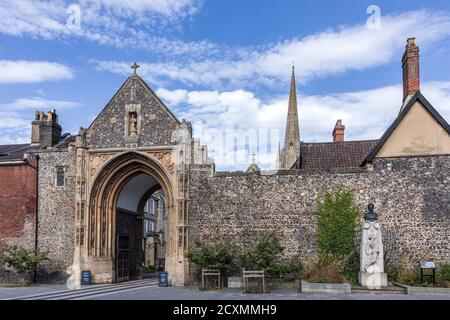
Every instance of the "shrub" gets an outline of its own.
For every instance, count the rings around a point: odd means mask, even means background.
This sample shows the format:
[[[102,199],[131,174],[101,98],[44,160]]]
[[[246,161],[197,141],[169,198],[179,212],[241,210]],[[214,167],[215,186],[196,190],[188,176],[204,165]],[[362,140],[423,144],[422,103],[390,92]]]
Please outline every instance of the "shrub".
[[[309,282],[318,283],[334,283],[332,284],[345,283],[346,279],[343,272],[344,270],[345,261],[336,259],[334,261],[323,265],[319,264],[313,268],[312,268],[305,273],[305,277]]]
[[[228,242],[222,241],[215,241],[208,243],[202,243],[196,240],[195,244],[196,244],[195,248],[187,252],[186,255],[189,261],[202,268],[211,269],[217,269],[223,272],[229,271],[235,262],[237,254],[237,248],[233,245]]]
[[[156,266],[152,265],[146,265],[145,267],[144,265],[143,272],[148,273],[152,273],[156,272]]]
[[[274,233],[270,233],[269,235],[264,236],[257,240],[258,241],[249,248],[250,249],[245,250],[240,254],[239,259],[241,267],[247,270],[265,270],[269,275],[273,275],[276,271],[278,267],[277,261],[277,257],[284,249],[281,244],[280,238]]]
[[[333,192],[326,191],[322,199],[317,201],[316,206],[316,212],[318,220],[318,225],[317,242],[320,256],[325,257],[332,256],[340,258],[348,257],[354,249],[355,244],[357,221],[359,214],[358,208],[354,205],[352,193],[341,187],[337,191]]]
[[[279,278],[285,281],[289,282],[301,279],[305,270],[305,268],[301,261],[297,259],[293,259],[287,263],[283,263],[276,265],[270,269],[271,274],[270,272],[269,276]]]
[[[24,249],[17,246],[7,246],[3,252],[0,256],[0,263],[5,267],[5,271],[7,272],[11,271],[11,268],[19,274],[25,277],[28,282],[32,282],[32,276],[34,271],[42,261],[48,260],[47,253],[38,251]]]
[[[450,264],[438,264],[437,266],[437,270],[436,279],[437,285],[444,287],[450,287]]]
[[[388,279],[389,281],[394,282],[399,282],[399,278],[401,273],[401,269],[398,265],[392,264],[386,264],[385,269],[386,274],[387,272]]]
[[[392,281],[401,283],[407,285],[415,286],[422,285],[420,277],[420,269],[418,264],[413,262],[410,258],[403,256],[405,257],[400,257],[396,263],[387,263],[385,270],[388,275],[388,278]]]
[[[344,274],[346,279],[351,283],[355,284],[359,283],[360,262],[360,258],[357,252],[355,250],[350,256],[346,262],[344,268]]]

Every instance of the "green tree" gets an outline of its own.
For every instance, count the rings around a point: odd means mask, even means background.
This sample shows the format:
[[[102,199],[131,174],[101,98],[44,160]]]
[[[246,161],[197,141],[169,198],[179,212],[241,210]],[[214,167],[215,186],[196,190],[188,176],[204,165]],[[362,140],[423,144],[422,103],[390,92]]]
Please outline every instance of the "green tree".
[[[334,192],[327,191],[322,198],[317,201],[316,208],[316,212],[318,220],[318,226],[317,241],[320,258],[327,260],[331,256],[339,259],[348,258],[354,249],[355,243],[357,222],[359,215],[359,211],[353,202],[353,197],[350,191],[341,187]]]
[[[10,271],[10,267],[18,273],[26,277],[27,281],[31,282],[33,272],[38,266],[42,261],[48,260],[47,253],[39,251],[29,250],[15,246],[7,246],[3,252],[0,256],[0,264],[4,266],[6,271]]]
[[[270,274],[278,270],[277,257],[284,249],[282,245],[281,246],[281,241],[278,235],[274,233],[271,233],[267,235],[260,238],[248,249],[241,253],[239,258],[241,266],[245,269],[250,270],[265,270]]]

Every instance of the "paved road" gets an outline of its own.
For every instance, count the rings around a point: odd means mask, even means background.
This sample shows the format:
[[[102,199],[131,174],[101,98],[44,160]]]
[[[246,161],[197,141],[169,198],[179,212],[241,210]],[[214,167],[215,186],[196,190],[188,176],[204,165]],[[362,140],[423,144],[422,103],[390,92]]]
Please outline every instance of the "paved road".
[[[143,279],[145,280],[134,281],[118,284],[98,285],[88,286],[78,290],[68,290],[62,285],[44,285],[22,288],[0,288],[0,299],[47,300],[389,300],[393,299],[402,300],[450,300],[450,295],[413,295],[391,294],[381,294],[379,295],[369,294],[336,295],[302,294],[294,290],[275,290],[270,293],[265,295],[245,294],[240,290],[225,289],[220,291],[202,291],[197,288],[184,287],[180,288],[173,287],[165,288],[158,287],[156,279]]]

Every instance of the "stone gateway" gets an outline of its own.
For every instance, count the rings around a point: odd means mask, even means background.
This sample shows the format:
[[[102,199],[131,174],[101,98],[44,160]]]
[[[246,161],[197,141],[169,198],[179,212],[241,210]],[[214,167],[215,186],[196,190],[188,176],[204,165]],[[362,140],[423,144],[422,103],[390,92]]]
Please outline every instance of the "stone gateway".
[[[378,228],[368,225],[369,257],[383,256],[392,262],[405,256],[417,262],[425,256],[450,262],[450,127],[420,92],[418,48],[413,39],[408,39],[402,68],[418,72],[404,72],[404,99],[398,116],[379,140],[346,141],[344,124],[339,120],[332,132],[333,142],[309,143],[301,141],[294,69],[292,75],[286,132],[283,148],[279,150],[277,171],[261,171],[254,160],[247,172],[216,172],[213,160],[208,155],[207,148],[194,138],[190,122],[178,119],[137,73],[137,64],[133,65],[134,71],[88,128],[81,128],[77,135],[62,135],[56,111],[38,112],[32,124],[31,144],[0,146],[0,247],[15,244],[31,249],[38,249],[49,252],[49,259],[38,272],[39,280],[67,279],[69,269],[71,285],[76,287],[82,271],[91,271],[92,283],[107,283],[139,279],[148,264],[168,271],[170,284],[180,286],[192,283],[195,271],[185,258],[185,253],[197,239],[223,238],[244,245],[271,231],[279,232],[285,249],[283,259],[298,258],[308,261],[317,256],[315,203],[325,190],[343,186],[351,190],[362,214],[367,203],[374,202],[382,222],[384,253],[377,249],[377,242],[369,239]]]

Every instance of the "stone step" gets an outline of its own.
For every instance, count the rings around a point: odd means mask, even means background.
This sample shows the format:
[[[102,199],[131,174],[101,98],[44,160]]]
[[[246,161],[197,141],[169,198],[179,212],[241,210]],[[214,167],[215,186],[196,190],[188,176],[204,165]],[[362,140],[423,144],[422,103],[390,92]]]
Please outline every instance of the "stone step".
[[[389,286],[384,288],[378,289],[369,289],[369,288],[357,285],[352,285],[351,292],[353,294],[407,294],[406,288],[404,288],[396,286]]]

